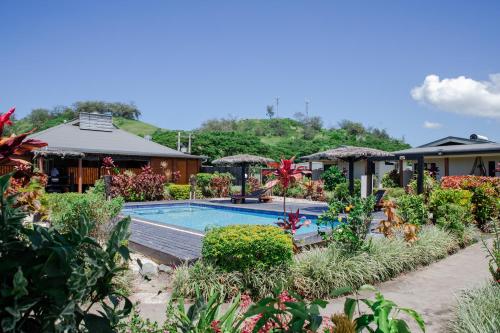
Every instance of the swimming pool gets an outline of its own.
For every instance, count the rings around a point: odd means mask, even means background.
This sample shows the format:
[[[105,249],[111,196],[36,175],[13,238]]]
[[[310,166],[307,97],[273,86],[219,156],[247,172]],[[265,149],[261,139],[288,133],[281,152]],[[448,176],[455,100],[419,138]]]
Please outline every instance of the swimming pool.
[[[282,215],[280,212],[264,211],[241,208],[237,208],[189,203],[183,204],[169,204],[153,206],[133,206],[125,208],[122,212],[125,215],[129,215],[138,219],[142,219],[156,222],[168,225],[172,225],[199,231],[205,231],[210,228],[238,224],[263,225],[274,225]],[[318,231],[315,224],[316,217],[311,215],[305,215],[307,219],[311,220],[311,225],[303,227],[297,230],[297,234],[304,234]]]

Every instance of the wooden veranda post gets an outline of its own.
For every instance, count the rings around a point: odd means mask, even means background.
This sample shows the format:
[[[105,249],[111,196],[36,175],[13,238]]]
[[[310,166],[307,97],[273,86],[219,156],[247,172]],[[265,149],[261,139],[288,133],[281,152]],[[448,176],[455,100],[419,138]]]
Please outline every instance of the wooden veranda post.
[[[349,166],[348,174],[349,176],[349,191],[351,195],[354,195],[354,160],[351,156],[348,160]]]
[[[449,176],[449,159],[447,156],[444,160],[444,176]]]
[[[44,173],[44,160],[43,156],[39,156],[38,159],[38,168],[40,172],[40,173]]]
[[[373,176],[374,162],[369,159],[366,160],[366,164],[367,184],[367,192],[368,196],[372,194],[373,188]]]
[[[245,195],[246,191],[245,187],[246,181],[245,175],[246,173],[247,164],[246,163],[242,163],[241,166],[241,173],[242,181],[241,194],[243,198]],[[244,198],[242,200],[242,202],[244,202]]]
[[[78,160],[78,170],[77,174],[78,182],[78,193],[82,193],[83,187],[83,170],[82,163],[82,159],[81,156]]]
[[[424,158],[423,156],[419,156],[417,159],[417,194],[421,194],[423,193],[424,181]]]

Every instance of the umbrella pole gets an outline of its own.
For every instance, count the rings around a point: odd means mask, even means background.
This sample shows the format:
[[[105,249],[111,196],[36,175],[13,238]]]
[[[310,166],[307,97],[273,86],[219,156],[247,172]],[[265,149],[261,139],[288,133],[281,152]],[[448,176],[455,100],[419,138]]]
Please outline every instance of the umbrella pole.
[[[241,173],[242,179],[241,191],[242,199],[242,204],[245,200],[244,198],[246,190],[246,188],[245,190],[246,180],[245,175],[246,167],[246,163],[242,163],[242,169]]]

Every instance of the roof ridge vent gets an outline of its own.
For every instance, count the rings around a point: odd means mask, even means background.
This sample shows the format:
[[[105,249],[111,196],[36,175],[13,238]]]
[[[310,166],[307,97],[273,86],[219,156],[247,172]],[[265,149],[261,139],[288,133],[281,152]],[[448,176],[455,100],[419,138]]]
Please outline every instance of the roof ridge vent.
[[[79,112],[79,126],[81,130],[88,130],[109,132],[113,131],[112,113],[97,113]]]

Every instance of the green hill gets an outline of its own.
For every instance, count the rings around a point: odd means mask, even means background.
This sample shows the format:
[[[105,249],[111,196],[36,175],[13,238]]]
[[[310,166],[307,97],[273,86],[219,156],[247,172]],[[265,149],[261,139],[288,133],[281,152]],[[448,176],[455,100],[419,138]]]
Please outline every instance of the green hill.
[[[391,137],[384,129],[366,128],[363,124],[345,120],[339,123],[338,128],[325,128],[320,117],[307,117],[301,114],[297,114],[296,119],[284,118],[258,119],[213,119],[205,122],[197,129],[190,132],[192,136],[192,154],[207,156],[210,160],[229,155],[245,153],[266,156],[276,159],[283,157],[302,156],[344,145],[350,145],[370,147],[388,151],[400,150],[411,147],[402,140]],[[157,126],[137,120],[141,113],[133,104],[111,103],[95,101],[76,102],[72,107],[59,107],[51,110],[43,109],[35,109],[28,115],[22,119],[14,121],[14,125],[6,130],[17,133],[25,132],[33,128],[39,131],[58,125],[76,118],[79,112],[111,112],[114,117],[114,124],[119,128],[140,136],[151,135],[153,141],[175,149],[177,145],[177,135],[178,131],[158,128]],[[188,132],[182,131],[182,144],[187,146],[187,140]]]

